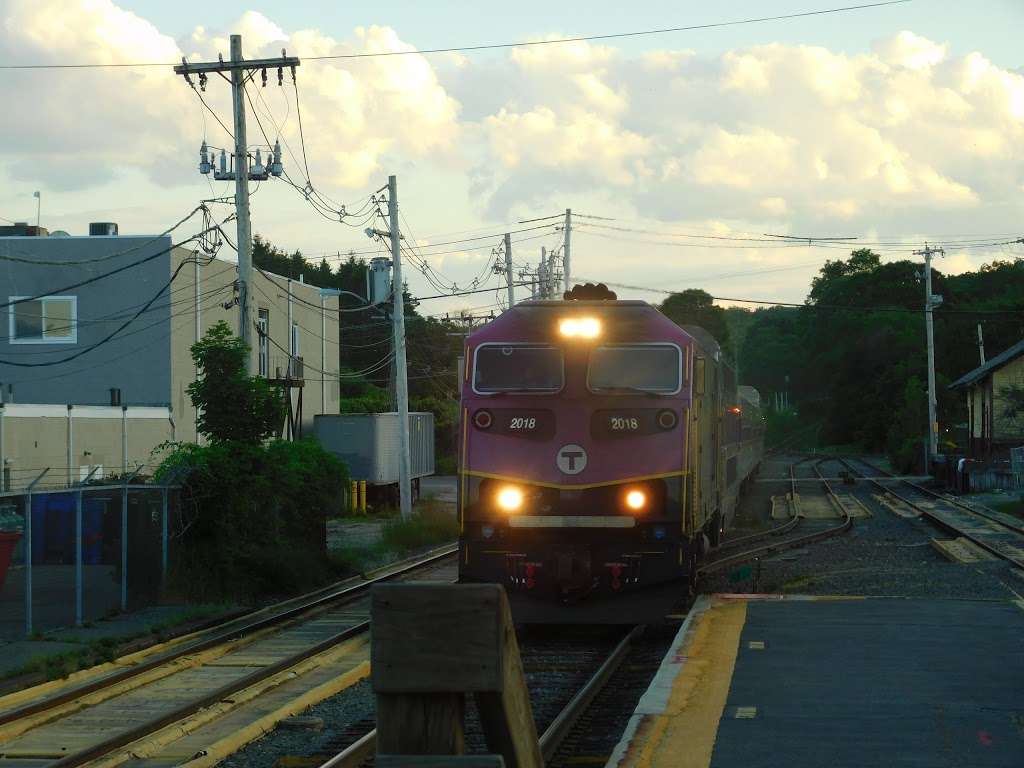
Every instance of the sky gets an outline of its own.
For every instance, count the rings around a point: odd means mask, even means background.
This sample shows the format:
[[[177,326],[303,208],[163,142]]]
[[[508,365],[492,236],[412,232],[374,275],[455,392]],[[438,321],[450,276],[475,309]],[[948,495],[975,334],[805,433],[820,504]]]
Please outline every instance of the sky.
[[[855,243],[872,246],[887,259],[908,258],[928,240],[947,248],[936,267],[953,273],[1024,254],[1022,245],[1003,243],[1024,236],[1024,167],[1017,151],[1024,133],[1024,64],[1013,36],[1024,18],[1020,0],[924,0],[830,15],[638,37],[474,52],[419,55],[418,50],[702,24],[839,7],[825,0],[700,3],[659,0],[628,6],[608,2],[280,3],[104,0],[0,0],[0,64],[171,62],[228,57],[228,35],[242,33],[245,56],[316,56],[403,50],[411,55],[302,62],[296,84],[253,86],[247,134],[252,150],[265,143],[255,116],[271,140],[283,139],[285,169],[302,187],[307,173],[317,192],[355,212],[396,173],[406,241],[419,256],[405,271],[413,293],[425,296],[500,283],[487,264],[503,230],[513,230],[513,261],[525,268],[563,240],[550,222],[515,223],[574,209],[573,274],[621,285],[619,296],[659,301],[662,291],[701,288],[721,297],[799,303],[824,260],[843,257]],[[0,218],[34,221],[40,189],[43,226],[82,235],[90,221],[117,221],[125,234],[164,231],[204,198],[231,194],[230,185],[205,178],[196,170],[200,142],[223,148],[231,140],[192,90],[168,67],[12,71],[0,79],[0,98],[17,108],[0,141]],[[286,250],[300,249],[310,258],[349,252],[371,257],[379,246],[364,235],[365,215],[329,221],[281,179],[261,183],[252,198],[253,230]],[[500,309],[501,292],[433,299],[421,312]],[[204,94],[211,111],[231,127],[230,89],[215,77]],[[765,234],[858,239],[818,245],[765,243]],[[194,219],[175,232],[187,236],[200,227]],[[213,206],[222,219],[231,209]]]

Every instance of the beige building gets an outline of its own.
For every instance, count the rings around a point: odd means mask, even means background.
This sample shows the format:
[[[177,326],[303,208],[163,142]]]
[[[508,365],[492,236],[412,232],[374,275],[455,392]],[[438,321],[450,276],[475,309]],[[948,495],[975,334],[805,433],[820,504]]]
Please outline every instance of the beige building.
[[[967,400],[969,435],[969,455],[979,458],[1005,455],[1010,448],[1024,446],[1024,413],[1012,418],[1007,412],[1006,390],[1014,387],[1024,389],[1024,339],[953,383],[950,388],[963,391]]]
[[[165,407],[87,406],[7,403],[0,405],[0,464],[4,468],[0,490],[21,490],[32,484],[38,489],[66,487],[77,482],[123,474],[137,470],[149,472],[160,456],[157,446],[175,439],[176,431],[170,409]]]
[[[20,490],[42,475],[38,488],[63,486],[139,469],[147,474],[161,457],[158,447],[169,441],[198,441],[195,412],[186,390],[197,374],[189,348],[221,319],[238,333],[237,265],[232,261],[195,257],[191,250],[173,246],[170,237],[68,236],[0,236],[0,253],[19,256],[6,262],[9,291],[0,296],[7,333],[0,340],[0,491]],[[253,325],[251,370],[285,388],[290,402],[290,423],[281,424],[282,436],[311,434],[314,415],[338,412],[338,298],[335,292],[254,270],[250,290],[250,311]]]
[[[340,391],[338,376],[339,366],[338,296],[314,286],[254,269],[250,297],[250,310],[255,328],[252,336],[251,371],[287,387],[293,413],[298,417],[301,403],[301,433],[311,435],[313,415],[338,412]],[[218,322],[225,321],[237,334],[239,318],[235,289],[228,294],[215,293],[222,300],[204,301],[203,297],[237,280],[237,264],[215,259],[211,264],[187,263],[176,283],[180,290],[193,290],[193,312],[173,319],[171,327],[171,370],[172,408],[176,414],[188,414],[177,430],[178,440],[196,441],[196,412],[188,398],[187,387],[195,379],[196,369],[190,355],[190,346]],[[175,248],[172,270],[190,259],[191,253]]]

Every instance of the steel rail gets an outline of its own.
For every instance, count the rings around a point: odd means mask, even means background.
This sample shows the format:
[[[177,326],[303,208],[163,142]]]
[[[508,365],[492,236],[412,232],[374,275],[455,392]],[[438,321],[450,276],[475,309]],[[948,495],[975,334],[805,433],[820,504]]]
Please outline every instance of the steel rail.
[[[625,635],[587,682],[574,696],[539,738],[541,752],[545,762],[550,761],[563,741],[624,660],[633,643],[644,632],[644,625],[638,625]],[[349,746],[320,765],[319,768],[357,768],[373,755],[376,744],[376,729],[373,729]]]
[[[786,522],[780,525],[767,530],[724,541],[717,551],[730,550],[739,545],[766,537],[779,535],[789,530],[799,524],[801,518],[797,515],[795,515]],[[791,462],[788,467],[789,476],[790,494],[795,494],[796,490],[796,485],[793,468],[795,464]]]
[[[183,656],[210,649],[224,643],[291,620],[305,612],[337,602],[345,603],[363,596],[376,584],[392,580],[403,574],[432,564],[450,557],[457,552],[456,547],[447,547],[402,563],[397,567],[381,572],[364,582],[337,589],[331,587],[310,593],[311,600],[303,596],[278,604],[288,607],[239,626],[234,626],[193,642],[187,642],[132,667],[53,694],[4,713],[0,714],[0,726],[51,710],[83,696],[118,684],[166,665]],[[349,629],[326,640],[327,647],[348,637]],[[243,678],[247,686],[256,682],[255,676],[264,671]],[[79,765],[66,761],[76,756],[67,756],[54,765]],[[289,663],[285,668],[296,665],[300,659],[293,657],[282,660]],[[233,620],[229,625],[237,625],[239,620]],[[276,675],[276,670],[262,676]],[[250,615],[264,612],[265,608]],[[324,648],[306,654],[311,655]],[[215,693],[224,695],[222,690]]]
[[[883,492],[891,495],[919,512],[924,517],[942,529],[952,532],[967,539],[1003,560],[1011,563],[1017,567],[1024,569],[1024,559],[1015,559],[983,539],[953,525],[937,516],[933,512],[899,493],[891,487],[885,485],[877,478],[865,475],[847,462],[848,467]],[[917,491],[935,498],[951,506],[959,508],[970,514],[993,522],[1018,535],[1023,534],[1022,530],[965,505],[947,498],[937,493],[904,479],[895,479],[891,481],[905,484]]]
[[[780,525],[767,530],[724,541],[718,551],[727,551],[737,546],[745,543],[763,538],[780,535],[799,524],[801,518],[794,516],[786,522]]]
[[[566,737],[597,695],[604,689],[612,675],[619,667],[631,648],[633,643],[643,632],[645,627],[640,625],[633,628],[616,646],[599,668],[561,711],[540,737],[540,745],[545,764],[551,760]]]
[[[368,631],[371,623],[367,620],[340,632],[302,651],[249,674],[189,702],[93,745],[49,764],[47,768],[73,768],[107,755],[111,752],[148,736],[161,729],[187,717],[202,709],[213,705],[244,689],[268,679],[346,640]]]
[[[827,459],[819,459],[814,468],[819,480],[823,483],[831,501],[843,515],[843,520],[839,525],[764,545],[723,557],[707,563],[698,569],[698,573],[705,574],[719,570],[725,567],[742,563],[764,554],[774,554],[794,547],[801,546],[834,536],[849,530],[853,524],[853,518],[840,505],[828,481],[821,474],[817,464]],[[789,465],[789,470],[791,487],[795,489],[795,480],[793,468],[796,464],[811,459],[811,456]],[[794,520],[802,519],[797,515]]]
[[[1024,523],[1019,523],[1003,519],[990,514],[984,510],[976,508],[949,496],[935,491],[908,480],[902,478],[898,481],[920,492],[946,503],[960,508],[974,515],[984,518],[1015,532],[1019,534],[1024,534]]]

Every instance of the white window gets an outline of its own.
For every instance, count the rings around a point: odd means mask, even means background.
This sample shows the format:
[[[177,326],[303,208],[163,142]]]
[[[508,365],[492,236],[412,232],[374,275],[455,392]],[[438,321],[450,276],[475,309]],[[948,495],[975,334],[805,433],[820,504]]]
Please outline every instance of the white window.
[[[77,298],[73,296],[52,296],[36,298],[12,296],[9,300],[9,342],[15,344],[77,344]]]

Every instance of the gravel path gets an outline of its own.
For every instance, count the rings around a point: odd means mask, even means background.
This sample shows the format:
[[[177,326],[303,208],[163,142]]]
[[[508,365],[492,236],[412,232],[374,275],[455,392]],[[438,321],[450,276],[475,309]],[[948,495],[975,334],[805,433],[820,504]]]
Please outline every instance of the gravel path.
[[[292,729],[280,726],[220,763],[223,768],[271,768],[282,758],[293,756],[305,756],[330,751],[330,743],[337,740],[350,724],[375,717],[375,700],[369,679],[360,682],[343,692],[309,708],[300,716],[318,718],[324,723],[320,730],[304,729]]]
[[[877,502],[873,487],[860,480],[853,492],[873,513],[872,517],[856,519],[852,530],[839,536],[763,559],[750,573],[715,573],[701,583],[701,591],[752,592],[757,578],[756,591],[767,592],[978,599],[1019,599],[1024,592],[1024,578],[1004,560],[966,564],[950,562],[933,547],[932,540],[950,538],[949,534],[922,520],[899,517]],[[785,493],[784,477],[788,460],[795,457],[783,457],[764,465],[758,482],[754,482],[739,515],[752,527],[765,516],[770,495]],[[802,495],[812,491],[806,486],[800,489]],[[767,482],[778,477],[779,483]]]

